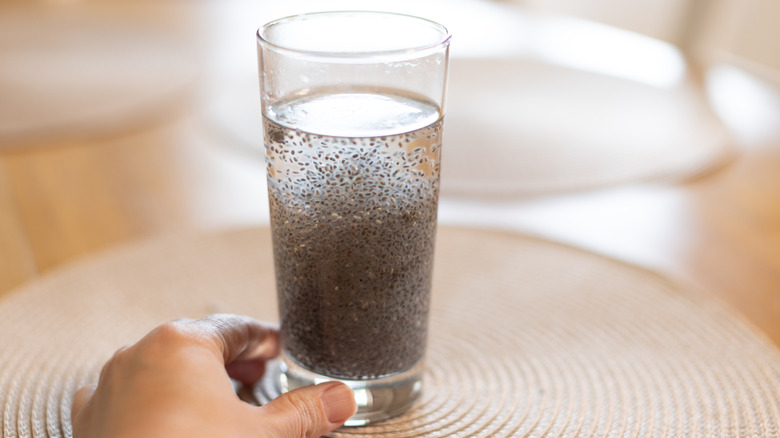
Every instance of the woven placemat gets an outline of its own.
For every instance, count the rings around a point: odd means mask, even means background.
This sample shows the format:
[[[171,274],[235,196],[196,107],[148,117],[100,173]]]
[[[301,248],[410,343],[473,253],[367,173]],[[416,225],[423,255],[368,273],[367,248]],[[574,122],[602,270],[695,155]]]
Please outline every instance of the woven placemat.
[[[530,436],[777,437],[780,426],[780,351],[728,309],[656,274],[555,243],[508,233],[443,227],[439,229],[429,350],[423,395],[419,403],[403,416],[375,426],[337,431],[336,436]],[[168,237],[131,246],[73,265],[26,285],[0,303],[0,407],[3,437],[70,437],[69,408],[76,387],[96,379],[103,362],[122,345],[134,342],[159,322],[181,317],[197,317],[214,312],[240,312],[271,321],[276,317],[269,229],[259,228],[212,234]]]

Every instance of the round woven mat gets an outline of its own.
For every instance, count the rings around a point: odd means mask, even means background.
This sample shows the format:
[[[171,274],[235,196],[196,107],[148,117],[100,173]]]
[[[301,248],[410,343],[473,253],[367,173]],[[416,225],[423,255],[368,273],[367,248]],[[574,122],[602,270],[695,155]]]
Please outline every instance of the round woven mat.
[[[102,135],[157,120],[183,104],[190,96],[197,77],[198,62],[193,50],[183,37],[181,28],[186,21],[185,13],[174,23],[155,21],[156,8],[130,7],[130,1],[113,9],[101,2],[99,6],[93,2],[89,4],[7,6],[0,15],[0,148],[28,146],[43,140],[49,140],[71,135]]]
[[[780,352],[729,310],[656,274],[558,244],[508,233],[441,227],[438,238],[429,351],[424,391],[419,403],[402,417],[370,427],[341,430],[334,435],[435,436],[533,436],[776,437],[780,428]],[[76,387],[95,380],[103,362],[120,346],[134,342],[159,322],[181,317],[197,317],[214,312],[240,312],[271,321],[276,317],[269,229],[258,228],[214,234],[171,237],[130,246],[66,268],[23,287],[0,303],[0,405],[3,437],[70,437],[69,406]]]

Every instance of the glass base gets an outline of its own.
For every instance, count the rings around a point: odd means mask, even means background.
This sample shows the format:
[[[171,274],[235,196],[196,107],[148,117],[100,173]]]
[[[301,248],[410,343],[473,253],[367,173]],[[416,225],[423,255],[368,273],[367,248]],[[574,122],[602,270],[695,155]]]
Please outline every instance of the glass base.
[[[335,378],[311,372],[305,369],[282,353],[281,360],[268,363],[265,377],[255,389],[255,397],[264,404],[283,393],[301,387],[333,380],[341,381],[353,389],[358,409],[355,415],[345,422],[345,426],[360,426],[385,420],[399,415],[409,409],[419,396],[422,388],[423,365],[422,361],[407,371],[381,378],[368,380],[348,380]]]

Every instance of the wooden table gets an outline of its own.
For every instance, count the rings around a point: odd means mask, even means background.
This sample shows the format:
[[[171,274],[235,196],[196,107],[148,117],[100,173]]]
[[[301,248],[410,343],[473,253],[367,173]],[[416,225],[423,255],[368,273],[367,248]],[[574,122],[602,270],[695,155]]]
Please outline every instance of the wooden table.
[[[239,148],[215,133],[190,102],[185,100],[154,122],[109,135],[38,139],[31,145],[0,148],[0,294],[73,261],[134,240],[185,228],[210,229],[267,223],[264,165],[260,152]],[[694,181],[670,185],[644,184],[516,202],[512,207],[443,199],[442,221],[454,221],[458,209],[484,209],[485,215],[506,211],[521,218],[509,227],[554,238],[662,271],[692,283],[734,306],[780,346],[780,128],[779,112],[770,110],[761,121],[725,120],[734,130],[740,156],[732,163]],[[780,108],[780,100],[768,94],[776,108]],[[569,220],[549,220],[566,216]]]

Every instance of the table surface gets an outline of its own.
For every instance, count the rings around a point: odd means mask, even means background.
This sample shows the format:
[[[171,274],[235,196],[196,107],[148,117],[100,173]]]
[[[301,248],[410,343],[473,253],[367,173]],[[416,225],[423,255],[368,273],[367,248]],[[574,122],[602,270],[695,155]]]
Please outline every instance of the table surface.
[[[209,125],[191,101],[183,101],[154,122],[99,136],[73,134],[0,149],[0,297],[19,285],[73,261],[134,240],[184,229],[216,229],[267,223],[264,163],[258,152],[232,145]],[[780,115],[778,94],[766,93],[762,105],[745,102],[758,116],[747,118],[723,112],[724,122],[733,130],[738,156],[734,161],[692,181],[671,184],[643,183],[561,195],[499,203],[450,199],[441,200],[442,223],[465,221],[480,225],[492,225],[544,236],[665,272],[729,303],[780,346]],[[716,88],[712,93],[727,92]]]

